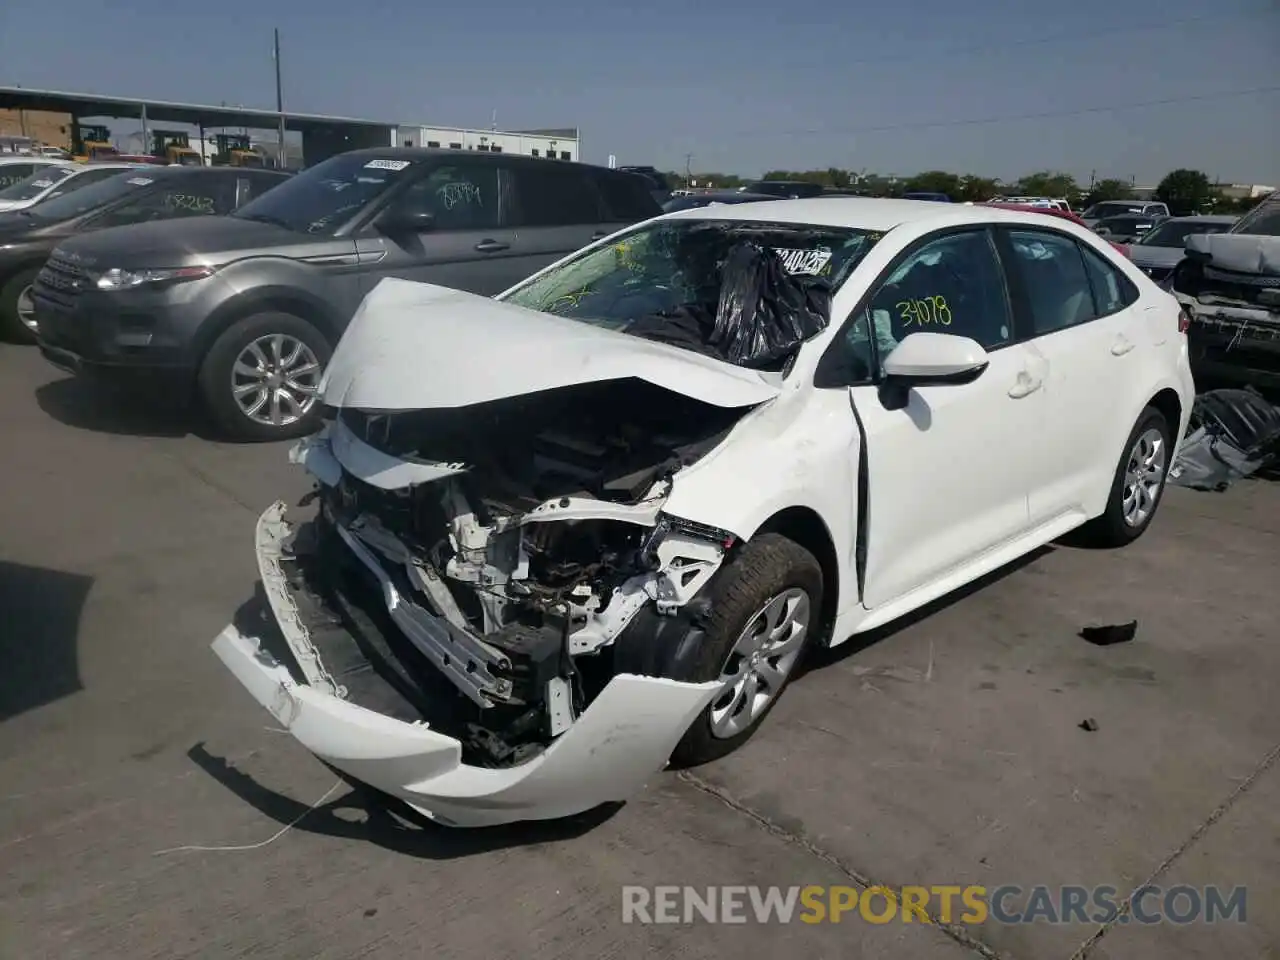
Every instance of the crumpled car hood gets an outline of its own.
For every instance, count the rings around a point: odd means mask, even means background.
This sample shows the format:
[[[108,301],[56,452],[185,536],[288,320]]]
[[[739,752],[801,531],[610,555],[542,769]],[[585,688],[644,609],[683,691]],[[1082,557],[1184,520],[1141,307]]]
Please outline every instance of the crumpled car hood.
[[[1210,257],[1209,264],[1220,269],[1243,273],[1275,276],[1280,275],[1280,238],[1243,234],[1203,234],[1188,236],[1186,243],[1186,252]]]
[[[715,406],[730,408],[753,406],[775,398],[781,390],[767,375],[676,347],[435,285],[388,278],[380,282],[359,307],[336,349],[319,388],[325,405],[387,412],[467,406],[572,385],[635,378]]]

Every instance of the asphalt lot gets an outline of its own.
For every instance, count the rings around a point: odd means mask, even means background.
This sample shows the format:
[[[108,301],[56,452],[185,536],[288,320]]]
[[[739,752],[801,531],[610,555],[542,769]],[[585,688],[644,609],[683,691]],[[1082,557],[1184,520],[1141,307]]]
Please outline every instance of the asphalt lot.
[[[1059,545],[868,644],[847,644],[796,681],[759,736],[733,757],[695,771],[662,773],[631,803],[566,823],[463,832],[412,826],[368,811],[331,774],[280,732],[216,661],[207,644],[253,590],[252,521],[273,498],[299,496],[307,486],[279,446],[229,446],[190,435],[180,414],[115,405],[67,380],[28,349],[0,345],[0,424],[6,477],[0,522],[0,958],[367,957],[701,957],[1020,958],[1280,958],[1280,722],[1276,709],[1280,484],[1246,481],[1219,495],[1171,489],[1150,534],[1118,554]],[[1145,883],[1248,885],[1248,922],[1223,926],[984,925],[957,930],[846,918],[838,925],[623,925],[622,885],[1109,884],[1124,892]],[[1136,641],[1096,648],[1075,635],[1083,625],[1138,619]]]

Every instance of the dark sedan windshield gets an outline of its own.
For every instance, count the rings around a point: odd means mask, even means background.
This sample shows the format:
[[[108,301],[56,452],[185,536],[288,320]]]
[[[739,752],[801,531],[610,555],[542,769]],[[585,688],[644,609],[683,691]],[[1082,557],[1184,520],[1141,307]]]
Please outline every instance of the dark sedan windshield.
[[[523,307],[643,337],[699,349],[678,333],[716,317],[720,305],[722,272],[732,249],[745,242],[774,252],[781,258],[784,271],[792,276],[822,278],[834,292],[875,243],[881,234],[845,227],[707,219],[659,220],[641,227],[607,245],[587,251],[513,291],[504,300]]]
[[[0,200],[13,201],[24,201],[36,198],[53,186],[69,177],[76,172],[76,167],[50,166],[39,170],[28,177],[0,191]]]
[[[137,190],[151,185],[164,172],[140,168],[133,170],[122,170],[120,174],[58,197],[48,199],[22,212],[31,217],[42,220],[59,221],[72,219],[90,211],[111,203]]]
[[[1231,223],[1219,222],[1199,222],[1193,221],[1171,221],[1158,226],[1141,237],[1137,244],[1146,247],[1183,248],[1187,237],[1191,235],[1221,233],[1229,229]]]
[[[233,215],[241,218],[272,223],[300,233],[330,236],[360,210],[409,173],[413,160],[396,157],[372,157],[367,154],[347,154],[334,157],[292,177],[246,205]]]

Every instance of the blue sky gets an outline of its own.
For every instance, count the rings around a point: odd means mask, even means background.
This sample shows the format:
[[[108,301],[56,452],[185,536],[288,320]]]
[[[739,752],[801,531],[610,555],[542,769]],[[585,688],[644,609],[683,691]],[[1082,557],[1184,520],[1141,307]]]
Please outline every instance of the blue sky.
[[[1049,5],[1035,0],[897,0],[872,4],[783,5],[755,0],[608,4],[566,0],[421,3],[416,0],[225,0],[190,5],[171,1],[5,0],[0,1],[0,84],[274,108],[271,28],[282,30],[286,110],[487,128],[495,109],[499,127],[581,126],[584,158],[683,169],[685,154],[693,153],[693,168],[755,174],[769,168],[836,167],[899,174],[937,168],[1011,178],[1041,168],[1065,169],[1087,182],[1091,172],[1150,183],[1173,167],[1190,166],[1227,181],[1277,184],[1280,174],[1280,3],[1275,0],[1087,0]],[[1178,100],[1130,109],[987,123],[964,122]],[[1185,98],[1266,87],[1271,92],[1198,100]]]

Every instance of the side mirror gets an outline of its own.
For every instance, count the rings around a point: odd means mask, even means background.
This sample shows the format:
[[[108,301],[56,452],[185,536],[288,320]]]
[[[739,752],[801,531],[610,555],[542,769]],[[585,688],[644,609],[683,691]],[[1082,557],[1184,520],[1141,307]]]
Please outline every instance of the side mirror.
[[[890,396],[895,395],[905,406],[906,394],[913,387],[933,385],[959,385],[974,382],[989,366],[989,356],[980,344],[969,338],[955,335],[930,332],[916,332],[904,338],[884,362],[884,386]]]
[[[389,210],[378,219],[378,226],[383,232],[391,235],[427,232],[435,227],[436,219],[434,214],[426,211],[396,210]]]

